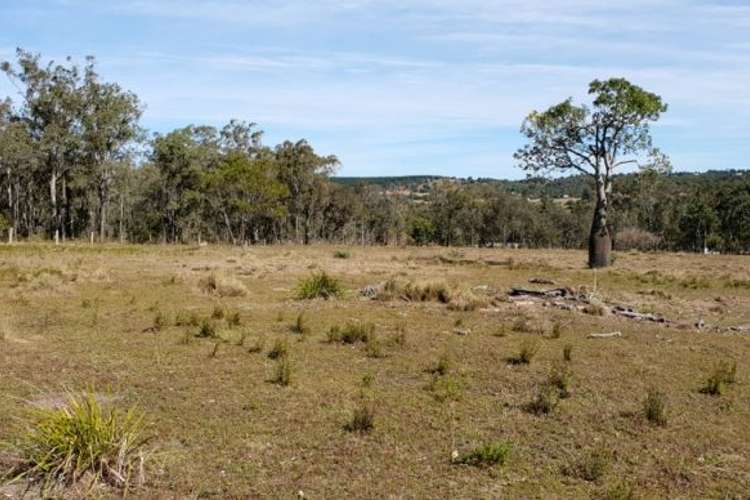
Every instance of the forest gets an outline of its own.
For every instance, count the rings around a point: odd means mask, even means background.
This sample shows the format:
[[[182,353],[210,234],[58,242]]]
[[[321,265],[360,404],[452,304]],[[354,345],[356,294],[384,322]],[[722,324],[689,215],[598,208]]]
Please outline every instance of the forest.
[[[81,67],[69,59],[62,63],[44,62],[41,56],[19,49],[15,61],[4,62],[0,68],[19,92],[0,101],[0,230],[17,238],[168,243],[212,242],[234,244],[310,243],[318,241],[370,245],[516,246],[530,248],[585,248],[591,226],[590,215],[596,203],[593,182],[581,175],[558,178],[533,177],[523,181],[497,181],[489,179],[457,179],[426,176],[386,179],[335,178],[339,160],[335,155],[319,155],[307,140],[288,140],[272,147],[263,143],[263,130],[254,122],[233,120],[221,127],[190,124],[167,133],[150,133],[139,124],[145,106],[138,96],[113,82],[102,81],[91,57]],[[750,177],[741,172],[673,173],[646,169],[615,177],[608,223],[616,249],[707,251],[742,254],[750,250]]]

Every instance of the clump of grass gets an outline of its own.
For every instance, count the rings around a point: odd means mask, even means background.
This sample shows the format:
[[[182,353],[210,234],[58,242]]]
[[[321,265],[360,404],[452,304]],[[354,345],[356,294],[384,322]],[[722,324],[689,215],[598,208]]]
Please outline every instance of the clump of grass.
[[[570,344],[566,344],[563,348],[563,358],[566,362],[570,362],[572,360],[572,356],[573,346]]]
[[[223,306],[216,304],[218,305],[215,305],[212,311],[211,318],[219,320],[224,319],[226,312],[226,311]]]
[[[406,328],[404,324],[399,324],[397,327],[395,332],[390,336],[388,341],[389,345],[396,347],[405,347],[407,343]]]
[[[240,281],[233,277],[214,273],[211,273],[210,275],[200,281],[199,284],[204,293],[211,295],[215,294],[221,297],[232,297],[243,296],[247,294],[247,289]]]
[[[253,354],[261,353],[264,349],[265,345],[265,339],[262,337],[258,337],[248,346],[248,353]]]
[[[307,300],[321,298],[325,300],[339,298],[343,296],[344,292],[343,286],[339,280],[330,276],[325,271],[314,274],[307,278],[302,280],[298,285],[297,292],[297,298],[301,300]]]
[[[507,463],[512,450],[512,444],[504,441],[497,441],[485,444],[457,458],[455,463],[473,466],[501,466]]]
[[[282,386],[287,386],[291,384],[292,376],[292,365],[288,356],[284,355],[277,358],[274,369],[274,373],[271,382]]]
[[[176,314],[174,322],[175,326],[188,326],[197,327],[200,323],[200,319],[199,315],[195,312],[180,311]]]
[[[552,329],[550,333],[550,338],[554,339],[558,339],[561,338],[563,331],[563,327],[561,323],[557,321],[553,323]]]
[[[608,488],[603,497],[606,500],[636,500],[638,497],[634,487],[626,482],[622,481]]]
[[[375,420],[375,404],[373,400],[363,394],[360,399],[352,414],[350,421],[345,425],[345,429],[350,432],[367,433],[371,432],[374,428]]]
[[[351,254],[352,253],[347,250],[338,250],[334,252],[334,258],[341,259],[347,259],[351,258]]]
[[[94,480],[127,490],[134,479],[139,484],[143,479],[143,464],[145,457],[144,416],[135,406],[123,412],[102,406],[92,390],[79,395],[70,394],[66,405],[58,408],[34,410],[31,424],[12,446],[18,457],[18,464],[9,476],[12,481],[25,479],[43,484],[45,490],[60,485],[71,485],[91,474]]]
[[[463,394],[464,384],[461,379],[453,375],[440,376],[434,373],[432,378],[426,389],[431,392],[433,397],[439,402],[452,401],[456,401],[460,400]]]
[[[441,376],[447,375],[452,369],[453,367],[453,362],[451,357],[448,352],[443,352],[433,366],[432,366],[427,370],[434,375]]]
[[[474,291],[469,288],[462,288],[454,290],[448,292],[448,309],[450,310],[467,312],[474,311],[481,308],[487,307],[489,303],[489,297],[477,295]]]
[[[361,384],[363,388],[367,389],[371,388],[371,387],[374,382],[374,375],[370,373],[367,373],[362,376]]]
[[[217,341],[218,342],[214,342],[213,347],[210,353],[209,354],[209,358],[214,358],[217,356],[219,348],[221,343]]]
[[[400,295],[407,301],[426,302],[434,301],[446,304],[450,302],[451,298],[451,292],[450,288],[445,282],[437,281],[438,282],[415,283],[411,282],[406,284],[400,291]],[[390,286],[395,288],[398,286],[394,281]]]
[[[367,342],[370,337],[375,335],[375,324],[368,322],[349,322],[344,327],[332,326],[327,335],[328,341],[331,343],[338,343],[353,344],[359,342]]]
[[[601,447],[588,451],[578,462],[567,468],[564,472],[568,475],[592,482],[602,479],[609,468],[612,457],[611,451],[605,448]]]
[[[167,316],[160,311],[158,311],[155,316],[153,322],[152,330],[155,332],[160,332],[163,328],[167,326],[168,322],[169,322]]]
[[[654,388],[648,388],[647,395],[643,403],[643,409],[644,415],[649,422],[662,427],[667,425],[666,402],[666,397],[664,393]]]
[[[536,330],[529,320],[526,316],[520,315],[514,321],[511,328],[513,332],[522,333],[534,333]]]
[[[230,328],[234,328],[238,327],[242,324],[241,317],[239,311],[227,311],[224,318],[226,323]]]
[[[705,385],[701,390],[702,393],[719,396],[725,393],[727,386],[736,383],[736,362],[724,361],[720,361],[714,368],[712,372],[707,379]]]
[[[526,407],[529,412],[538,415],[546,415],[552,413],[557,408],[559,401],[559,392],[557,388],[547,384],[543,384],[539,388],[535,397]]]
[[[204,318],[200,323],[196,337],[203,338],[217,338],[218,334],[215,323],[209,318]]]
[[[368,335],[366,342],[365,348],[367,356],[371,358],[385,358],[386,354],[383,343],[379,337],[373,333],[373,334]]]
[[[570,397],[570,387],[572,383],[572,374],[569,368],[565,365],[558,362],[553,365],[548,375],[547,384],[557,389],[559,397],[563,399]]]
[[[277,339],[274,343],[271,349],[268,354],[269,359],[279,359],[284,358],[288,356],[289,347],[287,341],[283,339]]]
[[[299,313],[296,319],[294,324],[292,326],[292,332],[296,333],[300,335],[307,335],[310,333],[311,329],[308,323],[307,318],[304,311]]]
[[[509,360],[511,364],[530,364],[532,360],[537,353],[539,349],[539,343],[535,341],[530,339],[526,339],[521,343],[518,354],[515,356],[510,358]]]

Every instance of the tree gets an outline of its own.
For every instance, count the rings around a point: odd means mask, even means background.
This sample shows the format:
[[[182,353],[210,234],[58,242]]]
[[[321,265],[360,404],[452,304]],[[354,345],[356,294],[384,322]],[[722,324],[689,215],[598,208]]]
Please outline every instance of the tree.
[[[533,111],[524,121],[521,131],[530,143],[518,150],[514,156],[524,170],[535,172],[577,172],[593,177],[596,187],[596,205],[589,237],[589,266],[593,268],[609,266],[612,241],[608,220],[613,174],[619,168],[629,164],[645,166],[642,160],[647,159],[650,167],[658,170],[668,168],[668,159],[652,145],[649,123],[656,121],[668,108],[658,95],[648,92],[624,79],[615,78],[604,81],[594,80],[589,86],[589,95],[593,96],[592,106],[576,106],[570,98],[542,112]]]

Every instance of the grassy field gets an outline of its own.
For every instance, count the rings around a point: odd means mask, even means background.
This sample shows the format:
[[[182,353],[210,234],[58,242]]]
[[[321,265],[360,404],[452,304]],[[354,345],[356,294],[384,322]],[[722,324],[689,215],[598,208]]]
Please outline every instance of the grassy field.
[[[145,413],[149,452],[145,485],[129,495],[146,498],[313,498],[747,498],[750,487],[750,389],[747,383],[750,334],[724,328],[750,324],[750,257],[620,253],[613,268],[595,273],[586,269],[583,252],[422,248],[257,247],[111,246],[0,245],[0,441],[13,441],[31,408],[59,405],[67,392],[93,390],[105,404],[125,409],[136,403]],[[599,308],[569,311],[536,303],[508,301],[508,289],[540,277],[581,290],[607,303],[621,303],[680,322],[669,326],[603,314]],[[434,300],[405,300],[401,291],[377,301],[360,296],[360,289],[390,280],[418,287],[431,282],[451,292]],[[339,280],[346,290],[341,298],[299,300],[297,283],[320,270]],[[737,363],[737,380],[717,396],[701,392],[719,362]],[[644,404],[649,394],[665,407],[666,425],[646,419]],[[349,324],[360,327],[370,341],[347,343],[335,339]],[[20,495],[19,484],[0,488],[0,497]],[[0,451],[0,465],[12,463],[13,449]],[[618,331],[622,337],[599,339],[587,335]],[[288,353],[272,360],[268,353],[287,347]],[[690,326],[702,319],[710,327],[700,331]],[[97,495],[117,495],[116,489],[99,489]]]

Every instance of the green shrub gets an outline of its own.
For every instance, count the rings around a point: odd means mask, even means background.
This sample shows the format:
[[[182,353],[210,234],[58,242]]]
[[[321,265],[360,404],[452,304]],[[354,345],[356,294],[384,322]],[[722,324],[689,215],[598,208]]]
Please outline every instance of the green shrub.
[[[456,401],[460,400],[463,394],[464,384],[461,379],[453,375],[440,376],[435,373],[426,389],[431,392],[433,397],[439,402],[452,401]]]
[[[334,258],[341,259],[348,259],[351,257],[351,253],[347,250],[338,250],[334,252]]]
[[[727,386],[736,383],[736,362],[720,361],[714,368],[712,372],[707,379],[706,384],[701,390],[702,393],[713,395],[722,395],[726,390]]]
[[[474,466],[494,466],[503,465],[507,462],[512,450],[512,444],[507,442],[498,441],[485,444],[458,458],[456,462],[462,464]]]
[[[319,298],[327,299],[341,298],[344,293],[344,289],[340,282],[336,279],[324,272],[319,272],[301,281],[298,286],[297,293],[297,298],[301,300],[307,300]]]
[[[604,476],[610,465],[612,458],[612,454],[608,449],[602,448],[597,448],[588,452],[579,462],[568,468],[565,472],[569,475],[591,482],[600,480]]]
[[[659,426],[666,426],[667,422],[666,407],[666,396],[661,392],[653,388],[649,388],[647,392],[647,396],[644,401],[643,406],[644,415],[649,422]]]
[[[10,476],[12,480],[26,479],[43,483],[45,489],[61,484],[70,485],[82,479],[85,475],[92,474],[94,479],[116,487],[128,489],[133,480],[142,481],[142,463],[146,456],[143,449],[145,445],[143,415],[135,406],[125,412],[103,407],[92,390],[80,395],[69,394],[67,405],[58,408],[34,410],[32,423],[13,445],[13,449],[18,456],[19,463]]]

